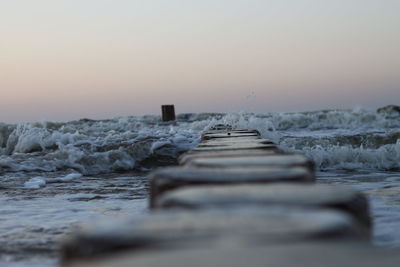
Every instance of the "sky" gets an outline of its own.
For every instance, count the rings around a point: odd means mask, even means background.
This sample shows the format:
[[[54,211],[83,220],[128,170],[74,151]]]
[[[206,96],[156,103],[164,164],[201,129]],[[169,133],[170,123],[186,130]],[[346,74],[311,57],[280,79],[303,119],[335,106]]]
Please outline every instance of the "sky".
[[[83,118],[109,118],[128,115],[159,114],[161,104],[175,104],[177,113],[196,112],[239,112],[301,111],[318,109],[363,107],[372,109],[389,104],[400,104],[400,0],[337,0],[333,1],[309,0],[154,0],[150,1],[120,0],[0,0],[0,122],[18,122],[48,120],[69,120]]]

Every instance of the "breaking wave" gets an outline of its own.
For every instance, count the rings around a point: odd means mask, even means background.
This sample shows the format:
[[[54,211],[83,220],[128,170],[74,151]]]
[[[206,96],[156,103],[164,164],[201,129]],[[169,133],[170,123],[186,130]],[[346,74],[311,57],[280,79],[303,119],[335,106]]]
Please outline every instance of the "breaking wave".
[[[40,171],[49,172],[69,169],[78,171],[83,174],[94,174],[129,170],[142,167],[152,167],[156,165],[170,164],[175,161],[179,154],[193,147],[198,141],[199,132],[202,126],[196,131],[197,123],[191,123],[191,127],[171,125],[154,124],[152,118],[127,117],[103,121],[83,120],[64,123],[54,123],[50,122],[21,124],[13,126],[3,125],[2,129],[5,128],[13,130],[1,131],[3,143],[0,159],[0,167],[5,171],[17,172],[22,171]]]
[[[198,143],[201,132],[216,124],[229,124],[236,128],[258,129],[264,138],[268,138],[279,144],[286,150],[302,153],[313,159],[321,170],[334,168],[347,169],[371,169],[396,170],[400,169],[400,113],[394,108],[384,108],[376,111],[362,109],[344,110],[325,110],[312,112],[255,114],[249,113],[222,114],[218,113],[180,114],[176,123],[172,124],[161,123],[159,116],[123,117],[107,120],[95,120],[85,119],[68,122],[47,122],[27,123],[15,125],[9,124],[0,124],[0,173],[11,172],[50,172],[64,170],[81,173],[85,175],[142,169],[175,163],[180,154],[192,148]],[[37,179],[28,185],[40,185],[42,180]]]

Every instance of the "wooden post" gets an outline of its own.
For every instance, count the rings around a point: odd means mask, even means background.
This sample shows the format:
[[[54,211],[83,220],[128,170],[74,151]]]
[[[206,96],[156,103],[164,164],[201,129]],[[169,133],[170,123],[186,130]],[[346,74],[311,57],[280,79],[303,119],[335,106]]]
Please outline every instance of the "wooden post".
[[[174,105],[162,105],[162,120],[165,121],[174,121],[175,119],[175,112]]]

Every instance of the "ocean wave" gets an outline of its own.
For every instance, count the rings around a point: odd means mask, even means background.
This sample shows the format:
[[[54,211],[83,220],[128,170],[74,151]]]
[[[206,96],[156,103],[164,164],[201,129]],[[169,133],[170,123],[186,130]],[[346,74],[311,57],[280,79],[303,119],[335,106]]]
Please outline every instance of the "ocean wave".
[[[241,113],[222,114],[218,113],[180,114],[176,123],[162,123],[159,116],[123,117],[106,120],[96,120],[84,119],[68,122],[42,122],[13,125],[9,124],[0,124],[0,172],[49,172],[70,170],[86,175],[147,168],[176,163],[177,157],[182,153],[192,148],[198,143],[201,132],[217,124],[230,124],[234,128],[258,129],[264,138],[268,138],[282,146],[286,150],[302,153],[312,158],[320,169],[333,168],[354,169],[358,168],[399,169],[400,159],[400,130],[400,117],[396,110],[388,109],[379,112],[360,109],[352,110],[327,110],[311,112],[287,113],[267,113],[263,114]]]
[[[394,144],[383,145],[375,149],[365,148],[363,146],[357,147],[333,145],[325,146],[316,145],[311,147],[304,147],[301,149],[293,149],[286,147],[286,151],[301,153],[312,159],[315,163],[316,167],[321,170],[343,169],[348,170],[369,170],[373,169],[378,170],[385,170],[400,171],[400,139]]]
[[[13,130],[3,137],[6,141],[2,149],[0,159],[0,168],[9,172],[32,171],[41,171],[48,172],[71,169],[84,174],[93,174],[131,170],[135,168],[146,167],[173,163],[182,152],[191,149],[199,140],[199,129],[203,129],[200,121],[189,124],[174,125],[154,124],[154,117],[147,117],[127,117],[101,121],[85,120],[63,123],[44,122],[40,123],[28,123],[16,125]]]

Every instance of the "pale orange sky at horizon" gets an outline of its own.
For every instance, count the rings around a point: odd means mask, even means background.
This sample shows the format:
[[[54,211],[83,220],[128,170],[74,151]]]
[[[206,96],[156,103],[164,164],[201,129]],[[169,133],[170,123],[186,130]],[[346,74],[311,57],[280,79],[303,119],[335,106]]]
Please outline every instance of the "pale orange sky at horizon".
[[[49,120],[69,120],[83,118],[108,118],[125,115],[160,114],[160,104],[174,103],[178,112],[226,112],[247,111],[252,112],[295,111],[362,106],[368,108],[375,108],[389,104],[400,104],[400,1],[349,0],[323,1],[318,0],[244,1],[213,0],[195,1],[162,0],[146,1],[75,0],[65,1],[40,0],[36,1],[15,0],[3,4],[0,13],[0,122],[15,122]]]

